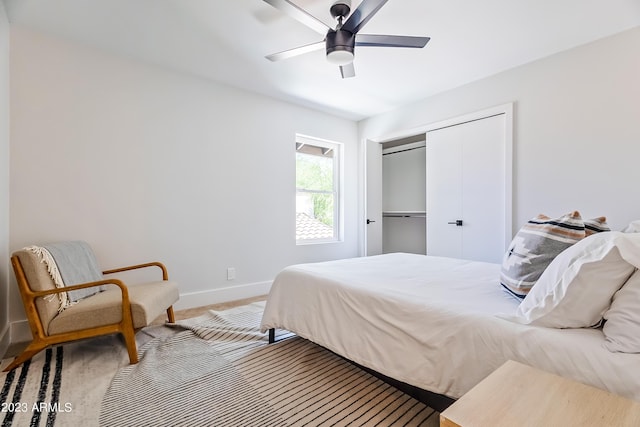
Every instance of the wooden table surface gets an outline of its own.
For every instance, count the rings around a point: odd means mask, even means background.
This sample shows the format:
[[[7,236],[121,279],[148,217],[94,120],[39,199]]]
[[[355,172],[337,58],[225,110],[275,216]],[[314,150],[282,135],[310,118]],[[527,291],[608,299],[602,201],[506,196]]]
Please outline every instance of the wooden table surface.
[[[518,427],[522,426],[541,427],[568,426],[587,427],[640,426],[640,403],[617,395],[512,361],[508,361],[443,412],[440,418],[440,427]]]

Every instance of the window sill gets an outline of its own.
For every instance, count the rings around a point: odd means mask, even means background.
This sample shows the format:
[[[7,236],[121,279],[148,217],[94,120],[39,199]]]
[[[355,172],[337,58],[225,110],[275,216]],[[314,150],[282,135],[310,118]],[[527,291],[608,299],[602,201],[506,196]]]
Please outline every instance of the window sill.
[[[296,240],[296,246],[316,245],[321,244],[325,244],[340,243],[343,241],[340,239],[310,239],[308,240]]]

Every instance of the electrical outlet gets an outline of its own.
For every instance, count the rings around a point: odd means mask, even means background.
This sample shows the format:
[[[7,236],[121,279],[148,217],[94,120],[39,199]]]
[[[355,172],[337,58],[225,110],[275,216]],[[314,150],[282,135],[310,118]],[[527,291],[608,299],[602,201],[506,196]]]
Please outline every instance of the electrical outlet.
[[[235,268],[231,267],[227,268],[227,280],[234,280],[236,277],[236,272]]]

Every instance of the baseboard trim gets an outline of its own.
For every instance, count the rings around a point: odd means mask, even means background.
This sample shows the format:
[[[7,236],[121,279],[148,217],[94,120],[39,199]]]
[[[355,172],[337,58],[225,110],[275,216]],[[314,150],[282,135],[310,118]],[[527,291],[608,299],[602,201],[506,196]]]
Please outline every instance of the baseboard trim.
[[[26,319],[24,320],[15,321],[10,323],[10,344],[20,343],[24,342],[28,342],[32,340],[32,336],[30,327],[28,322]]]
[[[10,326],[8,323],[0,335],[0,360],[4,357],[10,344]]]
[[[208,305],[250,298],[268,294],[272,285],[272,281],[265,281],[235,286],[181,294],[178,302],[174,306],[174,310],[179,310],[205,306]]]

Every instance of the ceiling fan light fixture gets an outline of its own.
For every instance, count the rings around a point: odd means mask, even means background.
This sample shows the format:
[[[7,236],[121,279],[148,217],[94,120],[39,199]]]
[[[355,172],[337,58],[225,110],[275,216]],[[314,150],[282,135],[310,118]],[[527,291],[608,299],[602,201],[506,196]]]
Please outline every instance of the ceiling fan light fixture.
[[[337,30],[331,30],[327,33],[326,40],[326,56],[328,61],[332,64],[342,66],[352,63],[354,58],[355,38],[354,33],[339,29]]]
[[[351,51],[344,49],[346,50],[334,50],[327,53],[327,60],[332,64],[340,66],[346,65],[352,63],[354,59],[353,51]]]

